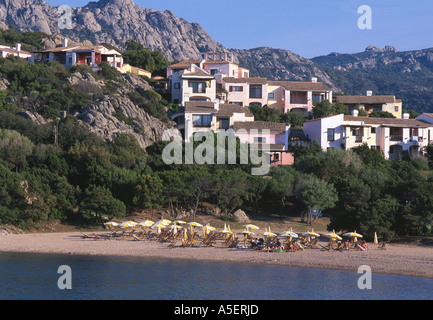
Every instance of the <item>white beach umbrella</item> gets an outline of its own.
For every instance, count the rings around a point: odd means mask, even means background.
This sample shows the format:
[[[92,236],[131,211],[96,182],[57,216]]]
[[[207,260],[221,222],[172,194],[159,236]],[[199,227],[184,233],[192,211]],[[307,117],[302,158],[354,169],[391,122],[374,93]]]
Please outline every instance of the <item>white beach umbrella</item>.
[[[154,223],[153,221],[149,220],[145,220],[141,221],[138,225],[146,227],[151,227]]]
[[[122,223],[121,222],[120,227],[125,228],[134,227],[138,224],[136,222],[132,221],[127,221]]]
[[[203,227],[203,225],[197,222],[190,222],[186,224],[190,225],[188,226],[195,227]]]
[[[104,223],[104,226],[107,227],[115,227],[119,226],[119,224],[115,222],[112,221]]]
[[[277,235],[284,237],[297,238],[298,238],[298,234],[295,233],[290,231],[284,231],[286,232],[282,232]]]

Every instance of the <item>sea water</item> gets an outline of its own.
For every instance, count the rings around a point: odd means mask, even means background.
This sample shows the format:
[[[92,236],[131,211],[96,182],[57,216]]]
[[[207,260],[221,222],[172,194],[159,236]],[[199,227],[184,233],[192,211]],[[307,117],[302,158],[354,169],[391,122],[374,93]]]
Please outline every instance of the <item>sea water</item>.
[[[197,261],[169,259],[123,257],[36,254],[18,253],[0,253],[0,299],[15,300],[27,299],[38,300],[68,299],[80,300],[109,299],[124,300],[128,299],[157,300],[276,300],[327,299],[377,300],[390,299],[433,299],[433,279],[395,275],[372,273],[372,289],[359,289],[358,280],[362,275],[355,270],[347,271],[244,263]],[[71,289],[60,289],[58,283],[63,274],[57,271],[62,264],[70,267]]]

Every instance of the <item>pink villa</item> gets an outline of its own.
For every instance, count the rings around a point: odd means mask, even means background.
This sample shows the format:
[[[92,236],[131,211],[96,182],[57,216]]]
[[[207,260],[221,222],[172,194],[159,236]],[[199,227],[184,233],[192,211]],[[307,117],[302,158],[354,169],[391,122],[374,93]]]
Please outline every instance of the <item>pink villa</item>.
[[[15,56],[28,60],[31,58],[32,54],[29,52],[25,51],[21,49],[21,45],[22,44],[18,43],[14,45],[16,46],[14,47],[7,46],[1,45],[0,48],[0,53],[1,57],[5,58],[11,55]]]
[[[123,64],[123,59],[122,54],[115,50],[106,48],[107,47],[101,45],[91,46],[84,46],[76,45],[68,46],[68,42],[67,39],[63,39],[63,46],[32,53],[31,62],[46,62],[57,61],[63,65],[68,69],[76,65],[90,65],[94,71],[99,70],[98,64],[102,62],[106,62],[112,67],[122,72]]]
[[[257,105],[261,107],[266,106],[276,109],[284,113],[290,112],[306,114],[311,111],[315,103],[320,102],[325,100],[332,101],[332,90],[322,83],[317,81],[317,78],[312,78],[311,82],[299,81],[271,81],[264,78],[259,78],[255,77],[245,78],[225,77],[222,82],[223,88],[228,92],[227,99],[230,103],[246,106]]]
[[[256,121],[252,122],[237,122],[232,125],[236,136],[240,141],[242,143],[256,144],[260,150],[261,145],[265,143],[269,145],[270,166],[293,165],[294,161],[294,157],[292,153],[287,152],[290,127],[288,124],[272,122]]]

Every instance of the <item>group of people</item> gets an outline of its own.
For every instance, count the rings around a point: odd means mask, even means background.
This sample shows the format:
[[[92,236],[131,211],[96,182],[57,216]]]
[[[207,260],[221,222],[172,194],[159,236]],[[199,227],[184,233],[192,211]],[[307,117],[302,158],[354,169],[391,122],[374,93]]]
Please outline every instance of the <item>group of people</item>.
[[[351,248],[351,244],[348,238],[344,243],[344,249],[347,250],[359,250],[364,251],[368,250],[368,246],[366,241],[364,240],[358,240],[355,244],[354,248]]]

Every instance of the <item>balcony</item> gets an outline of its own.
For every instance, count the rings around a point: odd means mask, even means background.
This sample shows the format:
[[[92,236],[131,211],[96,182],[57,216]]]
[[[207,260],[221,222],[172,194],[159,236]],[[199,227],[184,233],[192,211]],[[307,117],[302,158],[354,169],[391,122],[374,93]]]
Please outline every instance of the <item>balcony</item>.
[[[390,141],[398,142],[402,142],[403,140],[403,136],[401,135],[391,135],[390,137]]]

